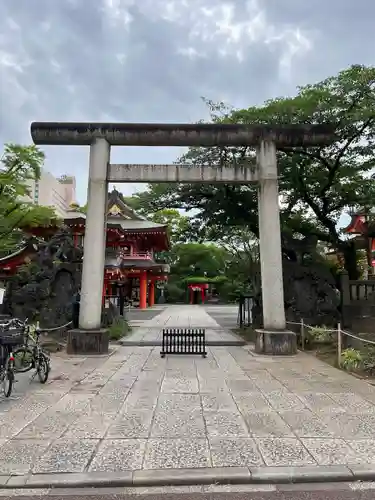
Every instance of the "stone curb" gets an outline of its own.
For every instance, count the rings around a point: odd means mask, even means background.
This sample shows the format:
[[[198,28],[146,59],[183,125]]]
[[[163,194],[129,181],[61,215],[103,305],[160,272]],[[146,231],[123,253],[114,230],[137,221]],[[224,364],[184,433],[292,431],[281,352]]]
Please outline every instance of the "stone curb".
[[[45,474],[11,475],[0,475],[0,488],[4,489],[63,488],[105,487],[133,487],[174,486],[201,485],[214,484],[218,485],[233,484],[285,484],[339,482],[370,481],[375,480],[375,465],[365,464],[348,467],[339,465],[321,466],[279,467],[235,467],[184,469],[145,470],[114,472],[53,473]]]

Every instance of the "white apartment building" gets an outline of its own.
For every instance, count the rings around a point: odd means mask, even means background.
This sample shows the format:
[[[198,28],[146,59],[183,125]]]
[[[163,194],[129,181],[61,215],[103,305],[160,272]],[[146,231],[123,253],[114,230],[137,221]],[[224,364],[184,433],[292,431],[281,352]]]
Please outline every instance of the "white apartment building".
[[[43,170],[42,171],[40,179],[36,181],[30,181],[30,192],[27,201],[31,201],[39,205],[46,206],[50,206],[54,208],[58,217],[64,218],[72,203],[76,203],[76,180],[74,176],[63,175],[59,178],[54,177],[50,172]]]

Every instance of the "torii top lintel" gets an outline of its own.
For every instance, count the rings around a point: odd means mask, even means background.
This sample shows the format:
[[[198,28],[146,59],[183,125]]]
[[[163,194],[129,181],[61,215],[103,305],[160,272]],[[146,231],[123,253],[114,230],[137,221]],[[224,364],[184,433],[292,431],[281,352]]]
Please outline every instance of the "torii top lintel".
[[[32,122],[31,127],[31,135],[35,145],[91,145],[96,138],[105,138],[111,145],[118,146],[199,146],[203,147],[224,146],[254,146],[265,140],[274,142],[277,147],[287,147],[321,145],[328,145],[334,141],[334,126],[329,124],[313,125],[304,124],[300,125],[258,125],[236,124],[169,124],[147,123],[92,123],[58,122]]]

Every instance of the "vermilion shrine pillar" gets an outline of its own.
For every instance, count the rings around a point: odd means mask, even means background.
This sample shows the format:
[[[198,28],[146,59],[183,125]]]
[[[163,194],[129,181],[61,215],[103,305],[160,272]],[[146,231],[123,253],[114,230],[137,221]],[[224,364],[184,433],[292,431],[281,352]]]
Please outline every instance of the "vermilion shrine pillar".
[[[142,271],[140,274],[139,280],[140,286],[140,293],[139,308],[142,309],[146,309],[147,307],[147,271]]]
[[[152,307],[155,303],[155,283],[154,279],[152,279],[149,285],[149,306]]]

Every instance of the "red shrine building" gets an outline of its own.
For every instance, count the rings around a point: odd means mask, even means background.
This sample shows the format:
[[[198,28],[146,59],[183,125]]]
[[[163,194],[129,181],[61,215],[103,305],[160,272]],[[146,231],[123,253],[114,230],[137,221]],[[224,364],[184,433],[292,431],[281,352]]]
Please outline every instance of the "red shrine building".
[[[375,274],[375,234],[374,213],[363,208],[362,210],[351,214],[351,220],[349,225],[344,229],[344,233],[354,235],[359,249],[360,248],[365,249],[367,257],[367,263],[370,268],[372,268],[372,274]]]
[[[205,302],[207,297],[207,293],[209,288],[209,284],[207,283],[189,283],[188,286],[189,300],[189,304],[198,304],[200,301],[203,305]]]
[[[132,210],[124,201],[121,193],[114,189],[108,196],[106,252],[104,271],[103,300],[104,307],[110,301],[115,302],[121,297],[127,302],[143,309],[154,306],[155,301],[156,289],[163,291],[163,284],[167,279],[169,271],[169,266],[158,259],[158,253],[168,250],[170,246],[167,226],[149,221]],[[16,252],[0,259],[0,280],[4,281],[15,273],[20,266],[28,262],[31,256],[37,249],[36,245],[30,244]],[[72,209],[67,215],[63,222],[71,230],[76,246],[83,246],[86,220],[85,214]],[[52,228],[32,228],[28,231],[36,236],[48,237],[51,233]]]

